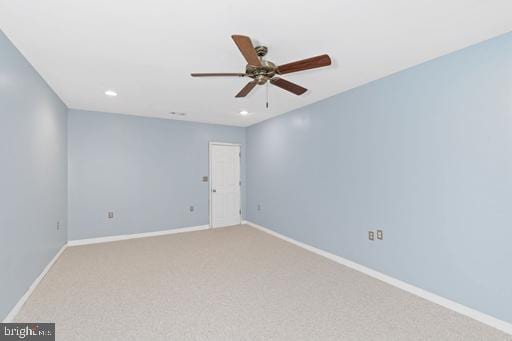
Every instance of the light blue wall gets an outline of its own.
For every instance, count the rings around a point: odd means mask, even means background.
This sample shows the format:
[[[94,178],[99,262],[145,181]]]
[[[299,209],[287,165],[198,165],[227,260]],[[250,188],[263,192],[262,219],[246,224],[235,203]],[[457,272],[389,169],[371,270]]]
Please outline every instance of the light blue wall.
[[[208,187],[200,178],[208,173],[208,141],[242,143],[242,176],[245,185],[247,156],[247,219],[289,236],[342,256],[512,323],[512,246],[512,34],[506,35],[427,63],[254,126],[247,129],[72,110],[67,118],[65,106],[24,58],[0,31],[0,258],[2,273],[0,284],[0,316],[5,316],[66,240],[68,202],[70,240],[208,224]],[[372,243],[367,240],[367,229],[384,228],[386,240]],[[67,199],[67,147],[69,151],[69,203]],[[106,219],[108,210],[115,210],[115,220]],[[196,206],[193,214],[187,210],[190,205]],[[56,229],[56,221],[61,221],[61,230]],[[243,185],[243,208],[246,189]]]
[[[248,219],[296,239],[349,259],[512,323],[512,33],[435,60],[250,127],[247,132]],[[384,228],[386,240],[371,242],[367,238],[367,230]]]
[[[245,129],[234,127],[104,113],[69,110],[69,240],[124,234],[138,233],[208,224],[208,183],[202,181],[202,176],[208,176],[208,141],[236,143],[242,144],[242,209],[245,213]],[[107,211],[115,211],[115,219],[108,219]],[[192,204],[195,208],[194,213],[188,210]]]
[[[67,161],[66,134],[67,108],[0,30],[0,270],[0,320],[4,318],[61,247],[66,242],[67,196]],[[60,221],[60,230],[57,230],[57,221]]]

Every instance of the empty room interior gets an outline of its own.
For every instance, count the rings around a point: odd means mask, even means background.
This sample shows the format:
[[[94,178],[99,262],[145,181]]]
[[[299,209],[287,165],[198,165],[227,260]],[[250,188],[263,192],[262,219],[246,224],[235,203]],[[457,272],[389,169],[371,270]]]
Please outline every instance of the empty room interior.
[[[365,340],[512,340],[512,2],[507,0],[381,1],[373,0],[267,1],[128,1],[0,0],[0,321],[0,340]]]

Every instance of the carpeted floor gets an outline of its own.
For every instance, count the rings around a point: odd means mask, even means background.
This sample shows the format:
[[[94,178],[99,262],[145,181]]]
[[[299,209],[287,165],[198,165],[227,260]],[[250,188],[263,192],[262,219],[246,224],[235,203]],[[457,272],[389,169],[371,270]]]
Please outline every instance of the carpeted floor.
[[[494,329],[269,235],[251,227],[243,226],[67,248],[34,292],[15,319],[21,321],[56,322],[57,341],[96,340],[311,340],[512,340],[512,338]]]

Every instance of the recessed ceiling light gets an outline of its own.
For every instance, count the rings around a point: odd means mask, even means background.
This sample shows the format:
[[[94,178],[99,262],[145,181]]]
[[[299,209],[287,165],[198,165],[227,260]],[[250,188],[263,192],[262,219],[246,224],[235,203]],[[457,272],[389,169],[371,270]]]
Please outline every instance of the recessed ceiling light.
[[[105,95],[109,96],[114,97],[118,95],[117,92],[116,92],[112,90],[107,90],[106,92],[105,90]]]
[[[240,115],[245,116],[249,114],[249,112],[245,110],[244,110],[240,112]]]

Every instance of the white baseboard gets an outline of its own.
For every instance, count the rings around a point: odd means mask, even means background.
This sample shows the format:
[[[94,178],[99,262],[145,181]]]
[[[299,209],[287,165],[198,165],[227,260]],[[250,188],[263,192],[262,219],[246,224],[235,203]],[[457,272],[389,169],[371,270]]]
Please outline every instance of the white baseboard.
[[[61,248],[48,264],[46,266],[38,277],[34,281],[25,293],[19,300],[15,306],[11,310],[8,315],[4,318],[3,323],[8,323],[12,322],[15,317],[21,309],[28,299],[37,286],[41,281],[60,256],[65,249],[66,249],[67,245],[65,243]]]
[[[298,241],[267,228],[249,221],[243,221],[243,224],[248,224],[260,230],[310,251],[358,271],[408,292],[449,309],[478,321],[504,332],[512,335],[512,324],[501,320],[435,294],[382,273],[328,252]]]
[[[81,239],[68,241],[67,246],[73,246],[84,245],[117,241],[132,239],[137,238],[151,237],[171,234],[204,230],[209,228],[209,225],[202,225],[190,227],[180,228],[158,231],[142,233],[131,234],[123,235],[118,235],[102,237],[85,239]]]

